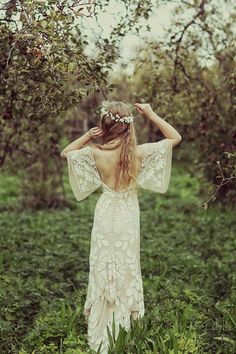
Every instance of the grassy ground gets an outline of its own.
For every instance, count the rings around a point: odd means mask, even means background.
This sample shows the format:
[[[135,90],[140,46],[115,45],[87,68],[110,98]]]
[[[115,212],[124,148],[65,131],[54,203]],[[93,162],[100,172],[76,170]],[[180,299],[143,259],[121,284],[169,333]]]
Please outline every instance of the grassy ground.
[[[226,207],[212,206],[208,210],[200,209],[198,196],[199,182],[184,169],[176,166],[173,169],[170,187],[165,195],[142,191],[139,197],[141,213],[141,258],[146,312],[143,319],[133,323],[130,333],[121,332],[119,342],[114,345],[110,353],[234,353],[236,349],[235,326],[235,244],[236,224],[235,211]],[[88,263],[90,239],[94,208],[99,194],[94,194],[79,204],[74,200],[66,176],[65,181],[67,193],[72,202],[72,208],[53,211],[15,211],[19,183],[16,177],[7,176],[3,174],[0,181],[0,233],[1,237],[0,280],[0,302],[1,310],[0,325],[1,335],[0,352],[5,354],[54,353],[72,354],[89,352],[86,342],[86,325],[82,313],[88,279]]]

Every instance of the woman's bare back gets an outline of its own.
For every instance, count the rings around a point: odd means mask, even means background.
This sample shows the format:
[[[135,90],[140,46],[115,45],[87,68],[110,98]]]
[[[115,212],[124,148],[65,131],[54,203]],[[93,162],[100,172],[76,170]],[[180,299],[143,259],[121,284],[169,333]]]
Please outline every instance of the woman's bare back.
[[[115,190],[115,170],[117,165],[119,161],[120,150],[120,146],[117,147],[113,149],[105,149],[103,150],[96,147],[94,147],[94,157],[97,169],[103,182],[110,188],[114,190]],[[137,150],[138,164],[140,164],[140,153],[138,149]],[[105,147],[109,144],[104,144]],[[110,143],[108,147],[112,146]]]

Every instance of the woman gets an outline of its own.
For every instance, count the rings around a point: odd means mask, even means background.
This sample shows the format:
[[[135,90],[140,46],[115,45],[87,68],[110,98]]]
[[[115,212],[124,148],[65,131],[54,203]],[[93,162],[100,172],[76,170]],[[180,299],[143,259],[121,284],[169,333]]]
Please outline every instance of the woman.
[[[130,106],[121,102],[111,102],[105,101],[102,105],[99,126],[91,129],[81,137],[70,144],[60,153],[63,158],[67,158],[70,184],[76,199],[81,201],[101,186],[102,192],[96,205],[92,230],[89,263],[90,269],[87,296],[84,308],[84,314],[88,320],[88,341],[91,348],[97,351],[101,343],[101,353],[107,353],[108,345],[107,326],[111,329],[114,315],[117,336],[120,323],[127,331],[130,327],[130,314],[134,320],[144,315],[144,308],[143,289],[140,262],[140,213],[137,192],[140,187],[164,194],[168,188],[171,174],[172,148],[179,144],[182,139],[181,135],[168,123],[154,113],[150,105],[137,103],[134,105],[139,113],[149,120],[161,130],[166,139],[156,142],[137,145],[133,117]],[[92,139],[101,138],[101,144],[91,143]]]

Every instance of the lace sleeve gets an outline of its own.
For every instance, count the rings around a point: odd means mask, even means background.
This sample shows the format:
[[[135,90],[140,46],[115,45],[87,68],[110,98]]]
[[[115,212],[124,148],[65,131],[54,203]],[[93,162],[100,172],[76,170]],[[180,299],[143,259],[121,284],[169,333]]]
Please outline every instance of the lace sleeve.
[[[69,180],[72,190],[77,201],[80,201],[84,199],[90,194],[100,187],[101,183],[98,173],[94,165],[94,162],[91,156],[91,151],[89,146],[86,146],[78,150],[73,150],[66,153],[68,165]]]
[[[146,143],[138,146],[141,150],[141,164],[139,173],[138,178],[138,185],[141,187],[155,192],[164,193],[166,192],[169,186],[170,178],[171,174],[172,156],[172,144],[170,140],[166,138],[160,141],[152,143]]]

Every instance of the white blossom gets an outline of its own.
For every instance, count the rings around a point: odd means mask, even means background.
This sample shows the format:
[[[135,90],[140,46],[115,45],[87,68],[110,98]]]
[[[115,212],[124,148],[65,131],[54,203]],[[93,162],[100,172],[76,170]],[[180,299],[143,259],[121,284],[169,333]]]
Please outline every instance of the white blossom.
[[[111,112],[108,112],[103,106],[101,109],[101,118],[105,115],[107,115],[111,117],[111,119],[115,120],[116,122],[120,122],[129,124],[129,123],[133,122],[134,118],[133,115],[120,117],[120,115],[116,113],[114,116]]]

